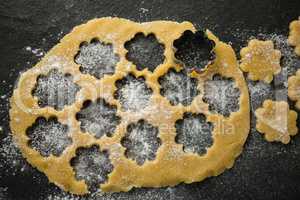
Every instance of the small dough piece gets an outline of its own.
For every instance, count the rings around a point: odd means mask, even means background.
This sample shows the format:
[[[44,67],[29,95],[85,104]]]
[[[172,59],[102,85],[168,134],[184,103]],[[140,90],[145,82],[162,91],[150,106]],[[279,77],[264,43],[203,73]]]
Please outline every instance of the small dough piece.
[[[280,62],[281,54],[280,50],[275,50],[273,42],[269,40],[267,41],[262,41],[255,39],[249,41],[248,46],[241,49],[240,53],[241,57],[241,62],[240,66],[243,71],[248,73],[248,78],[254,81],[261,80],[265,81],[266,83],[270,83],[273,79],[273,75],[278,74],[281,70]]]
[[[226,78],[232,78],[240,92],[239,109],[227,117],[209,112],[207,104],[203,102],[201,94],[196,95],[190,105],[172,105],[160,92],[159,78],[167,73],[171,68],[179,71],[184,69],[174,58],[175,49],[172,43],[186,31],[196,32],[195,27],[189,22],[158,21],[143,23],[138,23],[124,19],[107,17],[93,20],[74,28],[72,32],[63,37],[58,45],[52,48],[38,64],[21,75],[10,101],[10,126],[13,134],[23,155],[29,163],[45,174],[50,181],[66,191],[77,194],[88,194],[88,187],[84,180],[77,180],[70,162],[77,155],[78,149],[85,149],[96,145],[101,152],[107,152],[113,168],[107,176],[107,180],[96,186],[105,192],[128,191],[134,187],[158,187],[173,186],[180,183],[190,183],[204,180],[205,178],[221,174],[224,170],[232,167],[235,160],[242,150],[250,129],[250,115],[248,90],[245,79],[239,68],[236,56],[231,46],[222,42],[210,32],[206,31],[208,38],[216,44],[214,48],[215,58],[201,74],[187,74],[197,79],[199,90],[203,86],[204,82],[216,74]],[[25,131],[41,116],[48,118],[54,116],[60,123],[69,125],[69,133],[73,143],[67,147],[60,156],[43,157],[39,152],[33,149],[28,145],[29,139]],[[69,74],[73,77],[73,81],[80,86],[74,103],[65,106],[59,111],[50,106],[41,108],[38,104],[37,98],[32,95],[32,91],[35,87],[38,76],[47,75],[52,68],[58,69],[62,74]],[[175,138],[177,134],[175,124],[178,119],[182,119],[186,112],[203,114],[208,122],[212,124],[213,129],[210,133],[214,143],[209,147],[204,155],[184,152],[182,144],[176,143]],[[143,119],[152,126],[157,128],[160,145],[155,154],[155,159],[147,160],[140,166],[135,160],[126,157],[126,148],[121,145],[124,137],[130,128],[130,124],[134,124]],[[119,59],[113,74],[106,74],[99,79],[88,73],[81,73],[79,64],[73,61],[80,50],[81,44],[93,43],[94,38],[106,45],[110,44]],[[126,59],[127,49],[123,46],[126,42],[132,40],[138,32],[145,35],[154,34],[160,43],[164,44],[164,50],[165,60],[152,71],[147,69],[139,70],[135,64]],[[104,135],[97,139],[93,134],[87,134],[82,129],[79,111],[91,104],[84,102],[94,102],[100,99],[104,100],[115,110],[120,122],[109,136]],[[129,74],[142,79],[152,91],[152,95],[146,107],[137,111],[133,110],[122,110],[121,102],[115,95],[119,81]],[[98,124],[91,123],[93,130],[99,130]],[[94,119],[93,112],[89,118]],[[133,94],[138,94],[132,88]],[[97,50],[102,49],[101,45]],[[86,117],[89,112],[85,112]],[[95,123],[100,120],[94,120]]]
[[[300,71],[299,69],[296,73],[296,75],[289,77],[288,82],[288,95],[291,100],[296,102],[295,106],[300,110]]]
[[[257,118],[256,127],[259,132],[265,135],[265,139],[270,142],[277,141],[281,142],[284,144],[288,144],[290,141],[290,136],[294,136],[298,133],[298,129],[296,123],[297,117],[297,113],[294,111],[289,109],[289,106],[287,102],[283,101],[278,102],[270,100],[265,100],[262,108],[258,108],[255,112]]]
[[[298,20],[296,20],[292,21],[289,26],[290,31],[289,34],[288,41],[291,46],[295,46],[295,53],[300,56],[300,16]]]

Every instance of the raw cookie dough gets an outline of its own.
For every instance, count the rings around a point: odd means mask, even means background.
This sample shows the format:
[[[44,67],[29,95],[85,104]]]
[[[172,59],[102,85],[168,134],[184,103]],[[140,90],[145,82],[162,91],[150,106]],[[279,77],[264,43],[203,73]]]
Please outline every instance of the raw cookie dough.
[[[100,185],[101,190],[111,192],[128,191],[134,187],[154,187],[173,186],[180,183],[190,183],[200,181],[211,176],[217,176],[225,170],[232,167],[235,159],[241,152],[249,131],[249,99],[247,87],[242,73],[239,69],[237,59],[231,46],[220,41],[211,32],[207,31],[208,38],[214,41],[216,45],[214,49],[216,56],[215,60],[201,74],[195,73],[190,74],[198,80],[200,90],[205,80],[210,79],[215,74],[228,78],[232,78],[240,92],[239,109],[227,117],[209,112],[207,104],[203,102],[201,91],[187,107],[180,104],[172,106],[166,97],[161,96],[158,78],[165,74],[171,68],[178,70],[182,69],[174,57],[173,41],[180,37],[184,31],[189,30],[196,32],[195,27],[189,22],[154,21],[140,24],[128,20],[108,17],[92,20],[82,25],[76,27],[55,46],[46,55],[38,64],[21,75],[10,102],[10,126],[17,143],[27,161],[47,176],[49,180],[66,191],[77,194],[84,194],[88,192],[88,187],[83,180],[77,180],[70,162],[76,155],[76,149],[83,147],[93,147],[97,144],[105,156],[112,162],[112,171],[108,176],[108,180]],[[37,98],[33,96],[32,92],[40,75],[45,75],[54,68],[65,74],[73,76],[73,80],[80,88],[74,103],[69,105],[67,103],[61,111],[49,106],[40,108]],[[26,133],[28,128],[34,124],[37,118],[42,116],[48,118],[55,116],[59,122],[68,126],[68,134],[72,139],[72,144],[65,149],[60,156],[51,155],[44,158],[39,152],[28,145],[29,138]],[[175,142],[176,133],[175,122],[183,117],[186,112],[201,114],[213,127],[212,135],[213,143],[204,155],[183,151],[183,146]],[[120,57],[114,73],[106,75],[99,79],[87,73],[81,73],[80,68],[74,61],[82,42],[89,43],[93,38],[97,38],[104,44],[112,44],[113,50]],[[127,125],[138,122],[145,119],[152,127],[157,128],[160,145],[153,160],[147,160],[144,164],[140,165],[125,156],[125,148],[120,143],[126,132]],[[83,133],[75,116],[81,109],[83,102],[90,99],[93,103],[100,98],[103,104],[109,103],[113,109],[117,107],[117,115],[121,118],[113,133],[97,138],[92,134]],[[127,60],[125,55],[127,51],[124,47],[125,42],[131,40],[139,31],[145,35],[153,33],[159,41],[165,48],[165,61],[152,72],[147,69],[137,70],[136,66]],[[118,99],[114,98],[114,94],[117,89],[115,82],[130,73],[137,77],[143,76],[146,83],[153,93],[146,108],[136,112],[124,110]],[[111,171],[110,165],[105,171]]]
[[[273,42],[269,40],[267,41],[262,41],[255,39],[249,40],[249,42],[247,47],[242,48],[240,52],[241,58],[241,62],[240,67],[244,72],[248,72],[248,78],[254,81],[261,80],[265,81],[266,83],[270,83],[273,79],[273,75],[278,74],[281,69],[280,63],[281,53],[279,50],[275,50]]]
[[[298,20],[295,20],[291,22],[289,27],[290,31],[289,34],[288,41],[290,45],[295,46],[295,53],[300,56],[300,16]]]
[[[290,76],[288,79],[288,95],[291,100],[296,102],[295,106],[300,110],[300,70],[298,70],[294,76]]]
[[[256,127],[259,132],[265,135],[265,139],[270,142],[277,141],[287,144],[290,142],[290,136],[293,136],[297,134],[298,130],[296,123],[297,123],[297,113],[294,111],[289,109],[289,106],[287,102],[283,101],[278,102],[270,100],[264,100],[263,107],[259,108],[254,112],[257,118]]]

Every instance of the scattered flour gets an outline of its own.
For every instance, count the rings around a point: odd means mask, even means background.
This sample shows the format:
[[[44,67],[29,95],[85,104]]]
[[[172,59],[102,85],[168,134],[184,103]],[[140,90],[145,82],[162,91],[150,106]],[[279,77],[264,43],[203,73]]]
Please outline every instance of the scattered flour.
[[[164,200],[168,199],[172,200],[179,199],[183,199],[183,196],[180,196],[180,198],[177,198],[179,194],[175,194],[176,190],[172,188],[168,187],[169,188],[154,188],[156,189],[148,188],[144,188],[134,189],[129,192],[111,193],[106,193],[98,192],[100,191],[90,193],[89,195],[84,197],[80,197],[75,195],[72,195],[62,191],[57,191],[59,192],[52,193],[47,196],[46,200],[139,200],[143,199],[152,200]]]
[[[296,54],[295,55],[294,50],[288,43],[287,36],[282,35],[278,34],[259,34],[258,33],[257,38],[267,40],[272,40],[276,49],[280,50],[282,55],[281,64],[282,69],[280,73],[274,77],[273,85],[277,88],[278,87],[283,87],[287,89],[287,81],[289,76],[294,75],[296,71],[300,68],[300,60]]]
[[[202,155],[206,153],[206,149],[212,145],[213,141],[211,133],[212,133],[213,126],[208,122],[206,122],[206,118],[204,115],[200,114],[185,113],[183,117],[183,119],[178,120],[175,125],[177,134],[175,139],[177,143],[181,144],[183,145],[183,149],[185,152],[196,153]]]
[[[250,94],[251,110],[254,113],[256,109],[260,107],[264,101],[264,100],[269,99],[274,99],[274,91],[271,85],[262,81],[255,81],[247,80],[248,84],[249,94]]]
[[[69,105],[73,103],[75,101],[76,93],[79,91],[80,87],[76,84],[73,81],[73,77],[69,74],[63,74],[56,69],[52,69],[48,74],[47,76],[43,75],[40,75],[37,80],[37,83],[34,90],[33,91],[33,95],[37,97],[39,106],[44,107],[49,106],[53,107],[58,110],[62,110],[63,109],[65,105]]]
[[[25,47],[25,50],[30,52],[36,56],[36,57],[40,57],[44,56],[45,53],[44,50],[43,50],[39,48],[34,48],[30,46],[26,46],[28,47]]]
[[[96,138],[101,138],[103,135],[112,136],[116,128],[116,127],[120,122],[120,117],[116,115],[117,110],[115,106],[112,106],[107,103],[104,99],[97,99],[97,101],[95,102],[88,101],[84,102],[83,107],[76,115],[76,118],[80,123],[81,130],[84,132],[87,132],[95,135]]]
[[[72,143],[72,139],[67,135],[68,133],[68,129],[69,129],[67,125],[64,125],[57,121],[57,118],[49,118],[47,121],[45,118],[41,117],[36,120],[36,121],[32,126],[28,128],[26,132],[30,139],[29,145],[41,153],[42,156],[49,156],[52,154],[56,156],[59,156],[66,148],[68,146]]]
[[[158,137],[158,128],[154,126],[143,120],[139,120],[137,123],[128,125],[127,130],[127,132],[121,142],[121,143],[126,149],[125,153],[126,157],[130,158],[136,161],[138,165],[143,165],[146,160],[154,160],[156,156],[156,153],[158,149],[161,144],[161,140]]]
[[[97,78],[97,79],[101,79],[105,74],[110,75],[114,73],[115,71],[116,64],[118,63],[120,59],[118,55],[114,53],[113,46],[110,44],[105,44],[94,39],[90,44],[83,43],[78,54],[76,55],[75,60],[76,63],[81,65],[80,70],[82,73],[89,74]]]
[[[259,100],[258,98],[262,98],[265,94],[267,89],[270,94],[263,98],[264,99],[269,98],[275,100],[283,100],[287,101],[288,97],[287,96],[287,88],[288,86],[287,81],[289,76],[294,75],[296,71],[300,68],[300,60],[294,52],[293,48],[288,45],[287,36],[279,34],[265,34],[259,33],[256,37],[263,40],[272,40],[274,44],[275,48],[280,50],[282,55],[281,64],[281,72],[274,77],[274,81],[268,86],[262,83],[257,83],[255,87],[257,91],[261,88],[262,92],[255,92],[252,96],[250,92],[252,98],[251,100],[252,108],[254,104],[255,109],[260,105],[262,105],[263,100]],[[253,90],[254,83],[248,81],[249,91]],[[254,38],[253,36],[250,38]]]
[[[0,176],[0,180],[2,179],[1,174],[12,173],[12,175],[15,175],[16,173],[28,171],[30,168],[29,164],[28,164],[22,156],[20,151],[17,146],[13,140],[11,133],[9,133],[5,138],[1,139],[0,138],[1,143],[0,144],[0,172],[1,170]]]
[[[79,180],[84,180],[88,186],[91,192],[92,191],[97,191],[99,184],[103,183],[107,180],[108,176],[109,173],[113,171],[113,166],[110,161],[109,158],[108,152],[99,150],[99,146],[93,145],[95,146],[93,146],[89,148],[83,148],[77,149],[76,153],[76,157],[71,160],[71,164],[75,171],[76,178]]]
[[[247,80],[250,96],[250,101],[252,114],[251,125],[251,132],[257,132],[256,127],[256,118],[254,113],[257,108],[261,107],[265,99],[270,99],[278,101],[288,101],[287,92],[287,88],[288,86],[287,81],[289,76],[294,75],[296,71],[300,68],[300,59],[296,55],[293,48],[288,45],[287,36],[281,34],[271,33],[272,34],[262,33],[256,34],[252,33],[250,38],[249,35],[251,35],[247,32],[240,35],[236,34],[236,37],[242,40],[252,39],[256,38],[262,40],[272,40],[276,49],[280,50],[282,55],[281,62],[281,72],[274,76],[274,80],[269,84],[264,83],[259,81],[258,82],[254,82],[250,80]]]
[[[149,9],[145,8],[140,7],[142,8],[138,9],[143,13],[145,13],[149,12]]]
[[[213,79],[205,82],[204,91],[203,101],[209,104],[209,109],[214,112],[216,112],[223,115],[227,117],[228,116],[233,112],[237,111],[239,108],[239,101],[240,93],[239,89],[235,87],[235,83],[233,80],[224,78],[219,75],[214,75]]]
[[[181,103],[182,105],[186,106],[192,103],[193,99],[199,94],[198,88],[197,90],[198,83],[197,79],[189,77],[186,72],[183,71],[177,72],[174,70],[169,70],[166,74],[159,78],[159,82],[161,85],[161,95],[165,96],[170,102],[172,105],[176,105]]]
[[[117,90],[115,94],[115,98],[119,100],[122,106],[122,109],[128,111],[139,111],[145,108],[149,105],[150,98],[152,94],[152,89],[148,87],[143,77],[138,77],[137,79],[134,75],[130,74],[123,78],[123,79],[119,80],[116,82]]]
[[[155,199],[159,200],[168,199],[174,199],[173,188],[161,189],[140,189],[125,193],[104,193],[97,191],[85,197],[81,197],[66,193],[60,190],[57,192],[52,192],[44,199],[51,200],[78,200],[82,199],[91,200],[112,200],[121,199],[125,200],[138,199]],[[96,154],[89,150],[83,151],[87,155],[76,157],[78,170],[77,178],[84,179],[89,182],[98,184],[101,181],[105,181],[107,175],[112,169],[108,159],[105,155],[107,153],[99,153],[99,150],[95,150]],[[178,141],[188,147],[184,150],[201,153],[208,146],[209,141],[212,142],[209,134],[203,134],[210,129],[209,125],[205,125],[205,119],[200,119],[188,117],[177,123],[178,127],[177,131],[186,128],[192,131],[181,131],[185,133],[193,133],[183,137],[177,136]],[[281,62],[282,68],[282,73],[276,76],[274,80],[274,86],[287,87],[286,81],[288,76],[292,75],[300,66],[300,60],[295,55],[292,48],[287,45],[286,36],[274,34],[261,34],[257,35],[263,39],[271,39],[275,43],[275,47],[281,50],[283,57]],[[18,172],[25,172],[31,168],[24,159],[12,139],[11,133],[1,140],[0,147],[0,170],[4,173],[12,173],[12,175]],[[273,86],[265,85],[261,82],[255,83],[248,82],[251,99],[252,110],[260,106],[264,99],[269,98],[274,98],[274,90]],[[103,76],[103,74],[113,72],[112,68],[98,71],[96,58],[91,46],[90,50],[86,50],[89,59],[82,59],[82,62],[89,63],[92,67],[87,66],[86,69],[81,64],[81,69],[83,73],[89,73],[97,77]],[[127,99],[131,99],[129,94],[133,93],[133,96],[140,98],[140,93],[132,91],[134,87],[141,88],[143,90],[148,87],[143,86],[139,83],[137,86],[127,87],[124,93],[127,94]],[[24,49],[30,52],[37,57],[43,56],[45,52],[41,49],[37,49],[29,46]],[[109,58],[104,58],[100,63],[104,63],[104,60],[110,63],[116,63],[108,66],[115,66],[119,58],[112,59],[112,51],[107,50],[110,54]],[[97,172],[101,168],[91,169],[85,165],[90,162],[93,166],[97,166],[96,162],[105,167],[101,172]],[[5,199],[8,188],[4,187],[0,187],[0,199]],[[150,135],[148,129],[142,129],[136,128],[136,133],[144,131],[146,136]],[[249,34],[245,34],[238,30],[233,33],[247,38]],[[155,153],[149,150],[153,144],[150,144],[145,150],[155,157]],[[147,13],[149,9],[140,8],[141,13]],[[226,103],[222,106],[215,106],[221,110],[227,107]],[[0,98],[6,100],[9,95],[3,94]],[[201,137],[195,137],[200,133],[205,135],[205,140]],[[146,101],[147,102],[146,98],[141,98],[143,106]],[[102,49],[102,55],[109,55]],[[145,143],[147,143],[147,139],[142,139]],[[224,100],[217,101],[216,105]],[[201,147],[196,146],[195,144],[201,144]],[[200,139],[202,141],[190,142]],[[5,79],[1,83],[6,84]],[[147,96],[147,92],[141,92]],[[191,138],[186,142],[185,138]],[[228,98],[224,93],[222,96]],[[139,155],[139,151],[134,154]],[[87,116],[93,116],[88,113]],[[143,156],[148,153],[142,153]],[[85,154],[79,152],[79,154]],[[1,172],[0,177],[1,180]]]
[[[84,199],[79,197],[79,196],[72,195],[67,193],[60,192],[62,193],[52,193],[47,196],[45,200],[81,200]]]
[[[288,70],[288,75],[290,75],[294,74],[298,67],[299,69],[300,67],[300,60],[298,56],[294,53],[294,49],[288,43],[287,36],[279,34],[258,34],[258,36],[256,37],[261,38],[267,40],[271,40],[274,42],[275,48],[280,50],[282,55],[282,57],[281,64],[282,68],[287,68]]]

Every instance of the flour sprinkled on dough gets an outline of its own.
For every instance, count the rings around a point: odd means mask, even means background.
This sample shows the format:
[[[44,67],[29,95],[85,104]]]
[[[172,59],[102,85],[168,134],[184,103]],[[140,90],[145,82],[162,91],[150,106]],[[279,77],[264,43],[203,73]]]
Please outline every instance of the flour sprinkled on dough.
[[[22,147],[22,154],[30,163],[41,171],[60,188],[74,194],[83,195],[89,192],[83,183],[85,179],[90,190],[99,189],[105,192],[127,191],[134,187],[160,187],[177,184],[184,182],[189,183],[202,180],[214,174],[218,174],[231,167],[234,160],[241,152],[241,148],[231,148],[232,143],[242,146],[248,134],[249,101],[244,78],[238,68],[236,57],[230,46],[220,41],[210,31],[206,33],[207,37],[215,42],[216,61],[207,66],[207,71],[203,75],[205,81],[214,74],[219,74],[223,77],[231,77],[235,82],[233,90],[237,89],[241,98],[235,97],[235,101],[239,101],[244,109],[238,109],[227,121],[230,126],[238,120],[242,129],[232,130],[233,134],[229,135],[221,134],[214,138],[215,145],[209,146],[212,152],[222,158],[221,160],[209,153],[205,155],[204,160],[196,154],[185,153],[175,141],[176,132],[175,122],[182,117],[182,113],[197,111],[204,114],[213,127],[224,117],[208,111],[208,104],[203,103],[199,97],[195,103],[190,103],[198,94],[195,89],[201,91],[204,80],[193,72],[190,76],[202,83],[189,86],[186,82],[187,88],[193,88],[186,107],[184,103],[184,92],[178,90],[179,95],[174,91],[176,98],[183,102],[181,106],[175,106],[169,103],[160,93],[159,77],[164,76],[169,69],[186,70],[182,64],[174,61],[174,50],[171,44],[186,31],[194,31],[195,27],[189,22],[180,23],[169,21],[158,21],[140,24],[123,19],[107,17],[108,18],[95,19],[73,29],[73,31],[63,38],[59,44],[49,51],[37,66],[30,69],[22,74],[11,99],[10,121],[13,134],[18,138],[26,138],[26,130],[37,118],[36,113],[48,120],[50,115],[56,117],[58,122],[67,123],[71,131],[68,136],[72,137],[72,144],[65,149],[62,156],[56,159],[66,163],[62,165],[54,159],[46,159],[38,153],[32,154],[32,147],[24,140],[16,140]],[[36,108],[36,101],[31,92],[35,86],[34,78],[43,73],[45,77],[52,68],[58,69],[63,75],[68,74],[74,76],[75,83],[79,85],[81,91],[76,102],[62,110]],[[141,31],[146,36],[153,33],[159,42],[165,46],[164,52],[165,60],[154,70],[141,70],[134,67],[126,57],[127,52],[124,43]],[[80,116],[75,117],[82,108],[81,102],[90,100],[94,103],[97,98],[102,98],[110,104],[116,106],[116,114],[121,118],[120,125],[111,134],[103,133],[108,128],[109,132],[113,131],[111,127],[104,127],[100,116],[96,114],[98,110],[94,107],[84,114],[92,123],[86,127],[94,135],[101,138],[92,137],[82,131]],[[108,61],[112,61],[111,56],[116,54],[122,62],[116,64],[114,71],[104,66],[97,70],[94,57],[101,58],[103,52],[95,53],[109,44],[99,42],[110,40],[111,45],[104,54],[108,57]],[[92,144],[99,145],[95,154],[89,152],[80,158],[78,151],[83,148],[91,148]],[[19,95],[25,96],[28,109],[24,111],[23,107],[17,106]],[[65,64],[61,62],[49,65],[52,57],[62,57],[69,61]],[[88,73],[88,66],[84,67],[84,58],[79,59],[83,54],[85,50],[87,60],[85,64],[90,64],[94,66],[90,71],[95,74]],[[145,121],[149,126],[137,126],[140,120]],[[102,162],[97,161],[108,160],[112,168],[108,167]],[[153,51],[144,51],[148,46],[142,52],[151,57]],[[106,152],[110,154],[101,159],[97,157]],[[179,78],[178,84],[191,80]],[[96,87],[97,91],[91,89],[91,84],[85,84],[87,81]],[[68,158],[74,158],[70,167]],[[43,163],[53,167],[45,169]],[[119,44],[118,48],[113,48],[113,44]],[[113,73],[113,75],[102,73],[104,67],[104,72]],[[130,129],[128,124],[137,125]],[[34,113],[26,111],[36,109]],[[105,134],[112,137],[100,137]],[[223,143],[224,139],[232,142]],[[97,49],[96,44],[103,45]],[[102,85],[110,87],[101,89]],[[82,164],[74,164],[75,160]],[[212,167],[211,162],[217,163]],[[78,43],[82,43],[80,50]],[[107,62],[111,67],[111,62]]]
[[[277,86],[281,86],[283,85],[286,89],[287,87],[287,81],[288,77],[294,74],[300,67],[300,60],[298,56],[294,53],[294,49],[288,44],[288,40],[287,36],[279,34],[258,34],[258,36],[256,37],[267,40],[272,40],[276,49],[280,50],[282,56],[281,63],[282,71],[277,75],[275,75],[274,84]]]

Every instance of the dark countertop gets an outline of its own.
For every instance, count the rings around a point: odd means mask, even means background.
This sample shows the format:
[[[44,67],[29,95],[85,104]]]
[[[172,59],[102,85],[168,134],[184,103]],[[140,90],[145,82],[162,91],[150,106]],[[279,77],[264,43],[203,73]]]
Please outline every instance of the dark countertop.
[[[18,153],[7,152],[7,140],[3,139],[9,134],[8,123],[8,98],[11,94],[13,86],[20,72],[31,67],[40,59],[39,53],[48,51],[52,47],[67,33],[75,26],[93,18],[105,16],[118,16],[136,21],[169,20],[182,21],[187,20],[192,22],[199,28],[207,28],[211,30],[224,41],[232,43],[237,52],[250,36],[255,36],[259,33],[283,35],[287,35],[289,22],[297,18],[300,14],[300,0],[294,0],[242,0],[238,1],[230,0],[220,0],[212,1],[206,0],[168,1],[156,0],[134,1],[92,0],[88,1],[72,0],[61,1],[57,0],[49,1],[27,0],[1,0],[0,5],[0,103],[0,124],[3,130],[0,134],[0,177],[0,200],[15,200],[69,199],[77,199],[64,193],[53,184],[49,184],[46,177],[29,166],[20,157]],[[267,143],[258,132],[252,131],[248,139],[243,153],[237,160],[233,168],[217,177],[207,179],[203,182],[188,185],[182,184],[173,188],[151,189],[135,189],[131,192],[97,197],[90,195],[85,198],[90,199],[240,199],[300,199],[300,135],[293,138],[290,144],[284,145],[277,143]],[[12,166],[8,159],[17,159],[6,155],[18,155],[18,160],[21,164]],[[26,47],[38,48],[37,52],[26,50]]]

